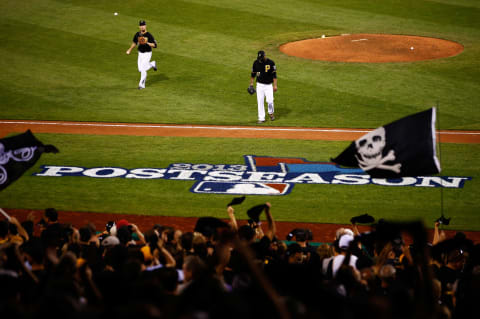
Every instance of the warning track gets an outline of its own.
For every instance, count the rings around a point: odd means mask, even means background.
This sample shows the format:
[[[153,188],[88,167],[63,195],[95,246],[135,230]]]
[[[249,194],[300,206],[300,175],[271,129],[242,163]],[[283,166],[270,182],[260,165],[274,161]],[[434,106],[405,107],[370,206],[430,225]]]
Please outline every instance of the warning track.
[[[352,141],[371,131],[371,129],[325,128],[280,127],[254,126],[226,126],[204,125],[181,125],[159,124],[121,123],[93,122],[42,121],[4,120],[0,120],[0,138],[8,134],[24,132],[29,129],[36,133],[49,133],[72,134],[151,136],[200,137],[221,138],[252,138],[314,140],[341,141]],[[437,137],[441,143],[459,143],[476,144],[480,143],[480,131],[440,130]]]

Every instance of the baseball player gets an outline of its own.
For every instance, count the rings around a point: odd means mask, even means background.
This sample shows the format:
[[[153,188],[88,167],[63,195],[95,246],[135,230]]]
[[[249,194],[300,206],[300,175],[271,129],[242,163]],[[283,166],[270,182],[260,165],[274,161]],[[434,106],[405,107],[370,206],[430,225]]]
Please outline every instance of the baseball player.
[[[265,113],[264,100],[266,99],[268,106],[268,113],[271,120],[275,120],[274,111],[274,98],[273,93],[277,91],[277,81],[276,66],[274,62],[265,56],[265,52],[262,50],[257,52],[257,59],[254,61],[251,74],[250,86],[253,86],[254,79],[256,78],[256,88],[258,108],[258,123],[260,124],[265,122]]]
[[[151,33],[147,32],[146,26],[146,22],[142,19],[139,24],[140,31],[134,35],[132,43],[130,47],[126,52],[127,56],[131,53],[132,49],[138,45],[138,69],[141,74],[141,76],[139,84],[138,89],[144,89],[147,76],[147,71],[152,67],[156,72],[157,70],[155,61],[150,61],[152,56],[152,48],[157,48],[157,43]]]

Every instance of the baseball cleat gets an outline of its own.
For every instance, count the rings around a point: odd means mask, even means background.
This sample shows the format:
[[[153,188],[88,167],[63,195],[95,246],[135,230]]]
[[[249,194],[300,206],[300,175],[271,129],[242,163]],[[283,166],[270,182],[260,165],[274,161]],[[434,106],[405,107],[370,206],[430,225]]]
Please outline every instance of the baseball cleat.
[[[262,124],[266,121],[264,120],[258,120],[257,124],[258,122],[258,124]]]
[[[274,114],[269,114],[271,121],[274,121],[275,119],[275,118]]]
[[[153,70],[156,71],[157,71],[156,63],[154,61],[154,64],[152,66]]]
[[[144,89],[144,87],[139,86],[138,89],[139,90]]]

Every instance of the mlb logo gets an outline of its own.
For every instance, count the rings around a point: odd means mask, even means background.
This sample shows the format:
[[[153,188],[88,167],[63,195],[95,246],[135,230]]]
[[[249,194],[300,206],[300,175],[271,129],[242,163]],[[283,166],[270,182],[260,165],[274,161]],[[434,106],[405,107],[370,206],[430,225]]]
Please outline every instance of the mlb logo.
[[[209,182],[203,181],[193,186],[194,187],[190,190],[195,193],[207,193],[237,195],[284,195],[289,193],[292,187],[292,185],[285,183],[273,183],[251,182],[224,182],[220,183],[216,182]]]

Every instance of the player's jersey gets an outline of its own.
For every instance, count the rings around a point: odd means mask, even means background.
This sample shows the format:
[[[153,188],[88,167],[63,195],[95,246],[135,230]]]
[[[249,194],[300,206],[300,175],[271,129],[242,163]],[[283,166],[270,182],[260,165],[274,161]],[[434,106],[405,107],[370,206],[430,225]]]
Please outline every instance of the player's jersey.
[[[267,58],[265,61],[261,61],[255,60],[253,64],[252,69],[251,77],[256,77],[257,82],[264,84],[270,84],[272,83],[274,78],[277,78],[276,71],[276,67],[274,61],[271,60]]]
[[[136,33],[133,38],[133,42],[137,44],[138,46],[138,51],[143,53],[152,51],[152,47],[151,47],[147,44],[140,44],[138,43],[138,39],[140,36],[147,37],[149,43],[155,43],[155,49],[157,46],[157,44],[153,36],[153,35],[148,32],[142,35],[139,30],[139,32]]]

